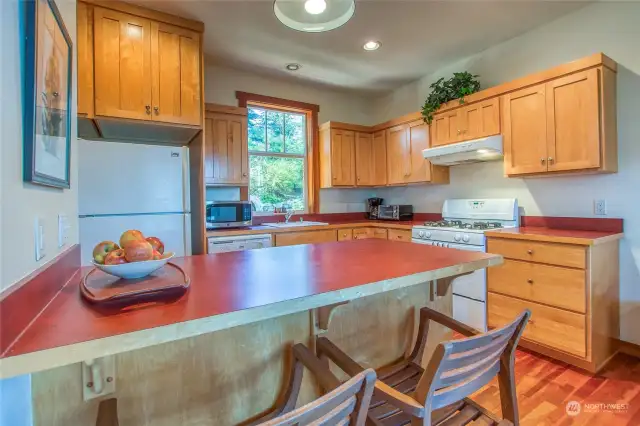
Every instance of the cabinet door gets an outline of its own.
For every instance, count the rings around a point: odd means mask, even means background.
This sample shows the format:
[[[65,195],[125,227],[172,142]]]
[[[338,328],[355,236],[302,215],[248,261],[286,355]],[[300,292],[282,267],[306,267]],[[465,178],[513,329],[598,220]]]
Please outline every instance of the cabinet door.
[[[383,130],[373,134],[372,147],[373,164],[372,165],[372,185],[378,186],[387,185],[387,157],[386,136],[386,132]]]
[[[497,97],[486,101],[480,102],[461,108],[462,120],[464,124],[462,131],[462,140],[468,140],[474,139],[500,134],[500,106],[499,98]]]
[[[364,186],[373,185],[373,139],[371,134],[357,132],[355,136],[356,180],[356,184]]]
[[[460,113],[460,109],[456,109],[435,115],[432,123],[433,131],[431,146],[445,145],[457,142],[462,140],[462,118]]]
[[[547,171],[547,119],[545,89],[546,85],[542,84],[504,95],[504,127],[505,173],[511,175],[537,173]]]
[[[387,154],[387,171],[388,183],[391,185],[404,183],[406,178],[410,173],[410,159],[408,155],[409,151],[407,133],[408,126],[405,124],[389,128],[386,132]]]
[[[152,102],[153,110],[152,116],[155,121],[196,125],[201,124],[200,47],[199,34],[185,29],[162,23],[152,22],[151,27]]]
[[[150,21],[146,19],[111,10],[95,7],[94,12],[95,102],[95,114],[106,116],[134,119],[151,119],[151,112],[152,96],[151,92]]]
[[[332,130],[331,145],[331,155],[332,183],[336,186],[355,186],[355,133],[352,131]]]
[[[404,182],[408,183],[427,182],[431,181],[431,163],[423,157],[422,151],[429,147],[429,129],[427,124],[422,119],[409,124],[407,132],[409,168],[409,172],[404,179]]]
[[[547,162],[549,171],[562,171],[598,168],[601,164],[600,133],[600,119],[598,85],[598,70],[593,69],[548,82],[546,88],[547,110]]]
[[[226,114],[208,114],[205,123],[205,180],[211,184],[237,184],[244,185],[248,184],[248,148],[246,136],[247,132],[246,128],[247,124],[246,117],[238,115]]]

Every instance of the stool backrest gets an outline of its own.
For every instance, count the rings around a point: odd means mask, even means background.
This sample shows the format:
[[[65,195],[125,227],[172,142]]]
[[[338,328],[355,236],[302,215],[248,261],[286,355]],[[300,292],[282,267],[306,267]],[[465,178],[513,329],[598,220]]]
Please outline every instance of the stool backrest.
[[[525,311],[512,322],[501,328],[495,329],[490,332],[463,339],[441,343],[437,348],[417,386],[416,393],[416,398],[419,403],[424,403],[428,411],[436,410],[465,398],[489,383],[503,369],[513,369],[513,362],[510,362],[517,343],[530,315],[529,311]],[[505,372],[513,376],[513,371]]]
[[[363,371],[335,389],[316,400],[288,413],[281,416],[260,424],[260,426],[317,425],[329,425],[344,426],[348,425],[361,426],[365,424],[368,411],[376,380],[375,370],[368,369]]]

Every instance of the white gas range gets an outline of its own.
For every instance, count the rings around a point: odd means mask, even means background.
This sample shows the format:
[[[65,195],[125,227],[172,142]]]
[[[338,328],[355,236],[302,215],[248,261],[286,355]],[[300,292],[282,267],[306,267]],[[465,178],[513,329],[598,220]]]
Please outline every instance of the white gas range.
[[[492,229],[515,227],[519,226],[519,215],[517,199],[456,199],[444,201],[442,213],[443,220],[435,222],[427,222],[423,225],[414,226],[412,230],[412,242],[417,243],[464,250],[486,252],[486,243],[485,232]],[[486,308],[486,270],[482,269],[461,277],[453,281],[453,318],[482,331],[487,331]]]

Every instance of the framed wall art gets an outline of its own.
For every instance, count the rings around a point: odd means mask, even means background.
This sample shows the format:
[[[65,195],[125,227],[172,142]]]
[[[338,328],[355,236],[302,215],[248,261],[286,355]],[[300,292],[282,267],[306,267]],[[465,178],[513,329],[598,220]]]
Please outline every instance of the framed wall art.
[[[23,2],[25,22],[25,44],[23,64],[24,87],[23,112],[24,126],[23,130],[24,140],[24,181],[61,188],[70,188],[71,113],[72,87],[72,42],[54,0],[31,0]]]

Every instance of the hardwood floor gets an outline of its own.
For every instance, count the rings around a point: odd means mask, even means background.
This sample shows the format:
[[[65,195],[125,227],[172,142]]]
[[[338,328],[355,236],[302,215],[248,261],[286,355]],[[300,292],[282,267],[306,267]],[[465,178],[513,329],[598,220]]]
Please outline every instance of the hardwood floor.
[[[516,386],[522,426],[557,426],[578,425],[585,426],[640,425],[640,359],[624,354],[618,354],[596,377],[576,368],[540,355],[518,350],[516,361]],[[496,380],[476,393],[472,399],[496,414],[500,414],[499,389]],[[569,416],[566,411],[567,403],[574,401],[580,402],[580,412],[574,416]],[[607,412],[607,408],[596,404],[617,404],[618,412]]]

